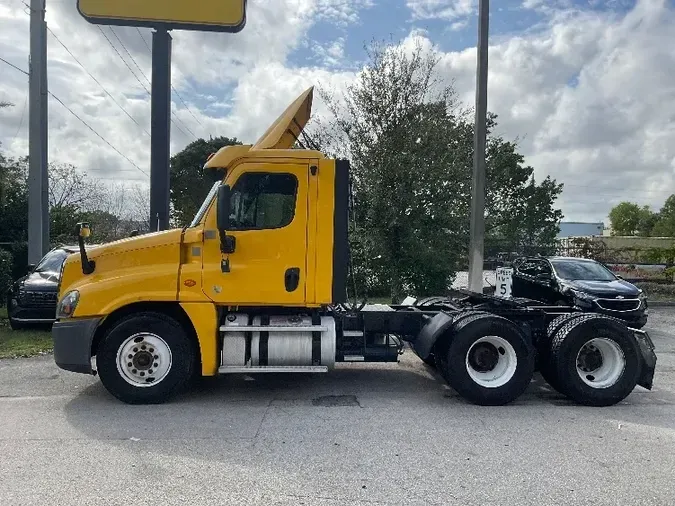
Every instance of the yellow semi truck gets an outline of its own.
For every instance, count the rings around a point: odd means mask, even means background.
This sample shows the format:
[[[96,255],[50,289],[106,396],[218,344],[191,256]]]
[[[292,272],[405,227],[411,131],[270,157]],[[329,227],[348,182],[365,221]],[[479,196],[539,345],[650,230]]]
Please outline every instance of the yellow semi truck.
[[[311,114],[313,88],[302,93],[254,144],[223,147],[205,162],[205,170],[213,176],[214,184],[191,223],[185,228],[146,234],[96,246],[84,246],[89,230],[85,223],[79,229],[80,252],[67,258],[61,274],[57,312],[53,333],[55,363],[64,370],[97,375],[110,393],[126,403],[154,403],[167,401],[196,377],[232,373],[325,373],[341,362],[396,362],[406,343],[421,359],[435,367],[448,384],[470,402],[483,405],[506,405],[524,392],[537,369],[555,389],[579,403],[597,406],[616,404],[638,385],[651,390],[656,360],[653,344],[647,333],[626,327],[622,322],[606,316],[576,312],[573,308],[549,307],[523,299],[503,299],[467,292],[463,298],[433,297],[398,305],[354,305],[347,302],[348,250],[349,161],[331,159],[312,149],[292,149]]]

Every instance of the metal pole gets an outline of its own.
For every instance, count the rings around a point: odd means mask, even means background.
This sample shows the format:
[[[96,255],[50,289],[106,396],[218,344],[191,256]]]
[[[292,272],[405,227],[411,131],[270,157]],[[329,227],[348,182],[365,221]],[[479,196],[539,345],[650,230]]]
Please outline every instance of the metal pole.
[[[28,204],[28,262],[35,264],[39,262],[43,255],[43,234],[42,227],[43,215],[42,206],[43,168],[43,140],[44,130],[42,125],[44,118],[42,93],[45,82],[43,75],[46,69],[45,38],[45,0],[31,0],[30,7],[30,52],[29,75],[29,163],[28,186],[29,193]]]
[[[170,135],[171,79],[171,45],[172,39],[166,28],[158,28],[153,32],[152,40],[151,143],[150,217],[150,230],[166,230],[169,225],[169,171]]]
[[[485,158],[487,127],[486,123],[487,115],[488,42],[489,22],[489,0],[479,0],[479,10],[477,62],[475,125],[473,182],[472,187],[472,203],[471,208],[468,289],[474,292],[483,293],[484,238],[485,228],[484,217],[486,184],[486,163]]]
[[[42,255],[46,254],[50,249],[50,224],[49,191],[48,156],[48,89],[47,66],[47,23],[43,20],[43,52],[44,58],[42,78],[41,99],[41,150],[42,154],[41,159],[42,183],[41,193],[42,201]]]

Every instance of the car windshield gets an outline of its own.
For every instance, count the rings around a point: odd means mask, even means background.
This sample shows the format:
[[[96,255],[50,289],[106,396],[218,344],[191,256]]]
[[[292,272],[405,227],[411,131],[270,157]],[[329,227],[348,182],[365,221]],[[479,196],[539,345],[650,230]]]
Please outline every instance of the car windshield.
[[[213,185],[198,211],[189,226],[191,228],[197,226],[202,219],[204,214],[214,197],[217,191],[221,181],[217,181]]]
[[[69,253],[62,249],[58,249],[47,253],[40,262],[35,269],[35,272],[47,272],[56,273],[60,272],[61,267],[63,263],[69,254]]]
[[[563,260],[552,260],[551,262],[558,276],[563,279],[568,280],[610,281],[617,279],[615,275],[604,266],[595,262]]]

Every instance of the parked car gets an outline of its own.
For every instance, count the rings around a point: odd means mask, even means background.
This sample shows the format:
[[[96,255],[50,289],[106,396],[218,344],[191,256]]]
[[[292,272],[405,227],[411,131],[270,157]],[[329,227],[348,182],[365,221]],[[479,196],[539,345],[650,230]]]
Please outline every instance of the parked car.
[[[648,307],[647,298],[641,289],[623,279],[601,263],[593,260],[569,257],[528,257],[519,259],[513,264],[512,297],[522,297],[556,305],[572,305],[584,311],[601,313],[623,320],[632,328],[641,328],[646,324],[648,316]]]
[[[79,251],[77,246],[63,246],[54,249],[47,253],[36,266],[29,266],[29,273],[13,283],[8,293],[7,303],[8,315],[11,328],[16,329],[24,328],[28,326],[50,324],[54,322],[56,311],[58,286],[61,273],[61,269],[66,258],[71,254]]]

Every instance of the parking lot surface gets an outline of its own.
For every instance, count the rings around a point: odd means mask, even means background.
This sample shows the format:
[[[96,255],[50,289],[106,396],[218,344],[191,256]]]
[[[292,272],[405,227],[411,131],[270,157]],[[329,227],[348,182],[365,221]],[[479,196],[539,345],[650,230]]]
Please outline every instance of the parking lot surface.
[[[60,371],[49,356],[0,362],[0,505],[156,504],[197,505],[253,504],[306,505],[397,504],[414,505],[583,505],[675,505],[675,308],[653,309],[647,329],[656,344],[658,359],[654,391],[638,388],[622,404],[605,409],[576,406],[546,387],[539,375],[519,401],[505,407],[479,407],[466,403],[440,381],[434,372],[408,351],[398,364],[344,365],[325,375],[272,375],[223,377],[205,381],[169,404],[157,406],[127,406],[110,397],[97,378]]]

